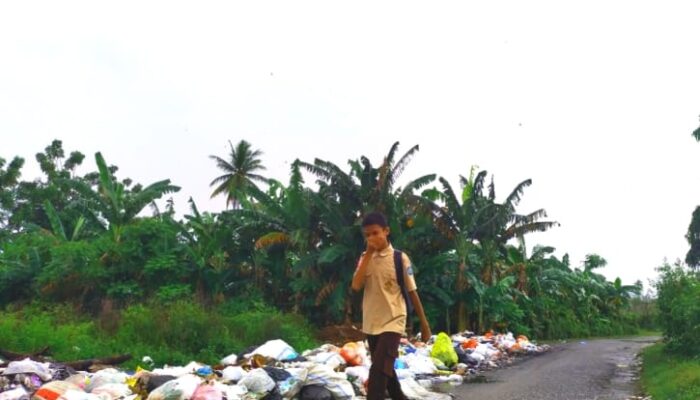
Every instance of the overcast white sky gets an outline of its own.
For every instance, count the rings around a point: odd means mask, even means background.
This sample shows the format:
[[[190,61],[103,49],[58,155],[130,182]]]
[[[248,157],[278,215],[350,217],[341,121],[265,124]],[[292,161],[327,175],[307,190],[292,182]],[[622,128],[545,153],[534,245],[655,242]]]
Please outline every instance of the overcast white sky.
[[[529,237],[528,244],[551,244],[578,266],[586,253],[598,253],[609,261],[602,274],[629,283],[656,277],[655,269],[665,258],[684,258],[688,247],[684,237],[694,207],[700,203],[700,145],[690,137],[700,115],[700,5],[696,2],[593,1],[431,2],[154,2],[26,2],[0,5],[0,158],[25,157],[24,179],[39,176],[34,156],[55,138],[63,140],[66,151],[78,150],[87,155],[85,171],[95,169],[93,153],[101,150],[109,163],[121,167],[118,176],[147,184],[167,177],[183,188],[175,198],[177,211],[184,212],[190,195],[203,210],[223,210],[224,198],[209,200],[209,182],[220,173],[208,156],[228,154],[228,141],[247,140],[263,151],[268,176],[287,182],[289,164],[297,157],[311,162],[316,156],[345,166],[347,159],[367,155],[377,164],[393,142],[400,140],[402,153],[416,143],[422,148],[403,175],[410,179],[432,171],[454,182],[474,164],[494,175],[499,199],[507,195],[521,180],[532,178],[519,210],[524,213],[543,207],[562,227]]]

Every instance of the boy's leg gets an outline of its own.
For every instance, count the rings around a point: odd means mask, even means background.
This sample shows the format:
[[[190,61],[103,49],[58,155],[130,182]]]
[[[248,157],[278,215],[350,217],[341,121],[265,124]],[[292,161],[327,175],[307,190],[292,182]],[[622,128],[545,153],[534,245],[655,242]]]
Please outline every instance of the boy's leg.
[[[368,388],[367,400],[384,400],[387,388],[392,399],[397,400],[405,400],[406,398],[401,390],[400,385],[394,369],[394,363],[398,355],[398,348],[401,336],[397,333],[389,332],[385,332],[369,340],[372,359],[372,365],[370,369]]]

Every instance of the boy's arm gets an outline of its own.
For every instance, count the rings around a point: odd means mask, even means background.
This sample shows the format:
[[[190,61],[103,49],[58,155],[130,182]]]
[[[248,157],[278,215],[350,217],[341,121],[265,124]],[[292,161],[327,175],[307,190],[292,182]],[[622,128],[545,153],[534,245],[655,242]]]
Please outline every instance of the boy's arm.
[[[432,335],[427,319],[425,315],[423,307],[417,292],[418,291],[414,290],[409,292],[415,311],[418,316],[420,320],[421,330],[421,340],[426,343]]]
[[[369,247],[363,255],[354,274],[351,286],[354,291],[358,291],[362,289],[365,283],[367,266],[373,255],[373,251]]]

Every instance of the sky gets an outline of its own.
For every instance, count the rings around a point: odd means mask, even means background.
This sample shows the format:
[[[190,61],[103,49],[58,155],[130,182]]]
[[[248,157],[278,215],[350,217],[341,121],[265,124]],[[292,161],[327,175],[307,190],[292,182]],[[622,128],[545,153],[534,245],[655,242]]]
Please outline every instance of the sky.
[[[542,208],[561,226],[526,238],[529,247],[540,244],[556,247],[558,257],[568,252],[573,266],[580,266],[586,254],[597,253],[609,261],[601,274],[630,284],[639,279],[646,285],[664,260],[683,259],[689,247],[684,237],[694,208],[700,204],[700,145],[689,134],[699,126],[700,108],[700,6],[697,2],[604,1],[374,2],[181,2],[167,1],[131,2],[23,2],[0,4],[0,158],[25,157],[23,180],[40,177],[34,155],[59,138],[67,152],[77,150],[87,155],[81,173],[95,170],[94,153],[101,150],[108,163],[119,166],[118,176],[146,184],[167,178],[183,188],[174,197],[177,212],[186,213],[190,195],[202,210],[224,210],[225,198],[211,198],[210,181],[220,174],[209,155],[227,156],[230,142],[246,140],[261,151],[266,176],[287,182],[292,161],[322,158],[345,167],[347,160],[365,155],[378,165],[393,143],[399,140],[401,154],[417,143],[421,149],[405,171],[401,182],[434,172],[457,185],[473,164],[493,175],[498,199],[504,199],[521,180],[532,179],[517,210],[523,214]]]

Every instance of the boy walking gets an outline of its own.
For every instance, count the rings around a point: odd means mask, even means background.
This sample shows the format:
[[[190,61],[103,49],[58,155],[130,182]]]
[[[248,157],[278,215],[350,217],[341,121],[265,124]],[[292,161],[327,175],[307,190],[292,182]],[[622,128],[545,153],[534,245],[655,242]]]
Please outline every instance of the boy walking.
[[[401,337],[405,334],[408,311],[397,276],[394,258],[394,250],[388,239],[389,228],[385,217],[379,213],[370,213],[363,219],[362,227],[367,246],[359,262],[352,281],[352,289],[359,292],[364,286],[363,303],[363,332],[367,334],[372,361],[369,377],[367,400],[383,400],[387,389],[392,400],[407,400],[401,389],[393,364],[398,356],[398,349]],[[409,258],[402,252],[401,259],[404,286],[420,320],[422,340],[427,341],[432,335],[420,300],[417,293],[413,269]]]

